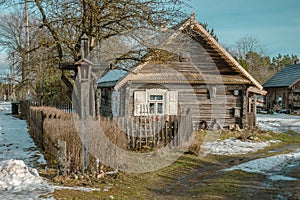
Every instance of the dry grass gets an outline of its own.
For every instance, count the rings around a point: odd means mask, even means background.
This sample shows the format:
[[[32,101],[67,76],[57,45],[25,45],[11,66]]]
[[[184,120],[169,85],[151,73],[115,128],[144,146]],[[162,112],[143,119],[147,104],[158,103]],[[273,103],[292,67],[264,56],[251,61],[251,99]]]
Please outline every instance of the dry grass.
[[[45,150],[46,158],[49,164],[60,165],[58,156],[58,140],[66,142],[66,158],[63,164],[66,168],[67,173],[77,172],[81,170],[81,154],[82,150],[81,135],[81,123],[78,117],[74,114],[70,113],[66,113],[58,109],[50,107],[33,107],[30,109],[41,112],[42,110],[44,119],[43,126],[43,139],[42,143]],[[99,147],[103,146],[103,137],[107,138],[113,144],[122,149],[126,149],[127,145],[127,140],[124,133],[120,130],[113,120],[103,118],[99,119],[89,119],[89,133],[90,149],[91,149],[89,170],[94,172],[96,165],[96,157],[95,153],[106,154],[105,150]]]
[[[80,180],[68,180],[64,179],[54,184],[62,184],[95,187],[102,191],[89,193],[80,191],[65,190],[61,191],[55,191],[54,196],[57,199],[110,199],[112,195],[116,199],[214,199],[240,199],[244,198],[253,199],[257,196],[266,199],[273,195],[274,198],[277,194],[283,194],[284,190],[288,191],[293,195],[291,199],[297,199],[299,192],[294,188],[298,188],[299,182],[278,183],[278,187],[283,189],[277,191],[267,187],[269,183],[264,175],[239,171],[221,172],[218,170],[252,159],[258,158],[263,154],[270,155],[267,148],[258,154],[238,156],[214,156],[202,157],[189,154],[185,154],[169,166],[154,172],[138,174],[131,174],[123,172],[118,173],[114,178],[106,177],[100,180],[91,178]],[[244,140],[265,141],[271,139],[279,139],[283,141],[281,145],[299,144],[300,140],[299,135],[296,136],[257,130],[246,131],[223,131],[218,133],[218,138],[223,139],[234,137]],[[111,120],[100,119],[101,127],[106,130],[105,136],[117,145],[124,145],[118,137],[117,133],[123,134]],[[200,145],[207,140],[207,136],[212,132],[200,131],[196,133],[195,138],[190,148],[190,152],[197,152]],[[297,169],[293,174],[298,174],[299,170]],[[93,144],[96,148],[98,143],[94,142]],[[104,192],[105,187],[110,189]],[[98,131],[90,131],[95,133]]]

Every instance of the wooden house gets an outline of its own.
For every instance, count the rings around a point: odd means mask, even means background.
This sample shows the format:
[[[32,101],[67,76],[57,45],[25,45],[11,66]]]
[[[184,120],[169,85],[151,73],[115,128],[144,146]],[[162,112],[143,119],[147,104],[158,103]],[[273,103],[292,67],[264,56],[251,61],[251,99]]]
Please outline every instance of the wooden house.
[[[171,62],[165,63],[150,60],[137,66],[128,72],[117,69],[109,71],[98,80],[98,89],[100,97],[100,114],[103,116],[124,116],[125,118],[147,116],[153,119],[156,116],[164,116],[185,115],[187,111],[191,111],[194,129],[203,128],[207,125],[211,127],[217,125],[221,128],[238,127],[243,128],[255,126],[256,103],[256,94],[261,94],[263,88],[199,23],[195,19],[193,15],[175,28],[175,33],[181,33],[191,39],[187,48],[177,54]],[[174,41],[178,35],[174,34],[170,40]]]
[[[282,109],[291,110],[300,109],[300,64],[290,65],[285,67],[280,71],[270,78],[263,86],[267,92],[266,101],[266,106],[268,110],[278,111]]]

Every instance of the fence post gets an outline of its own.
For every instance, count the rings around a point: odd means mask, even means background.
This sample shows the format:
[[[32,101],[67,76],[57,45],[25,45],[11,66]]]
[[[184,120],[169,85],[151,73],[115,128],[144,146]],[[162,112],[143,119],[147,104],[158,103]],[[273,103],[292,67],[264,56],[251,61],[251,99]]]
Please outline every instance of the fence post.
[[[66,142],[64,141],[58,140],[58,148],[57,157],[58,155],[57,159],[59,174],[63,174],[63,175],[67,174],[68,167],[67,160],[67,155],[66,151],[67,147],[66,146]]]

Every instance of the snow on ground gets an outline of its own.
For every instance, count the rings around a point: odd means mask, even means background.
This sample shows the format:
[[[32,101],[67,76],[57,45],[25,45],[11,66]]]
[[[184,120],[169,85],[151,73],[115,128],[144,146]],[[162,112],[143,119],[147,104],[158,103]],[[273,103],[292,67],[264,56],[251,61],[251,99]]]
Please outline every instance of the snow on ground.
[[[288,154],[283,154],[272,156],[273,157],[262,158],[250,161],[224,170],[224,171],[239,170],[255,173],[260,173],[268,175],[271,180],[299,180],[297,179],[292,177],[288,177],[284,176],[285,172],[291,168],[295,167],[299,167],[297,165],[300,161],[300,149]]]
[[[0,199],[10,200],[11,199],[40,199],[38,195],[46,194],[53,191],[53,188],[46,183],[38,174],[37,170],[33,168],[41,164],[45,164],[46,162],[42,154],[41,154],[28,133],[27,125],[25,120],[21,120],[12,116],[11,113],[11,102],[0,102]],[[47,196],[42,199],[54,199],[49,196]]]
[[[39,150],[36,146],[33,140],[30,136],[28,132],[27,124],[25,120],[21,120],[11,115],[11,102],[0,102],[0,109],[3,111],[0,111],[0,161],[12,159],[19,160],[23,160],[25,164],[31,167],[36,167],[41,164],[45,164],[46,162],[43,156]]]
[[[277,114],[258,114],[257,117],[257,126],[264,130],[269,130],[277,132],[285,132],[289,130],[291,130],[300,133],[300,116],[298,115]]]
[[[40,177],[36,169],[31,168],[26,165],[23,161],[19,160],[15,160],[11,159],[11,160],[0,161],[0,199],[38,199],[42,195],[46,195],[54,191],[53,187],[51,186]]]
[[[219,140],[214,142],[208,142],[202,145],[202,147],[204,154],[228,155],[239,154],[245,154],[249,152],[254,152],[260,149],[262,149],[274,143],[280,142],[281,141],[256,142],[244,142],[234,138],[232,138],[222,141]],[[289,130],[292,130],[296,132],[300,133],[300,116],[281,114],[275,114],[271,115],[265,114],[257,114],[257,126],[264,130],[269,130],[277,132],[285,132]]]
[[[87,192],[100,191],[100,188],[94,188],[80,187],[76,187],[60,186],[53,186],[55,190],[71,190],[82,191]]]
[[[276,141],[274,140],[266,142],[260,142],[242,141],[235,138],[230,138],[225,140],[220,140],[213,142],[207,142],[203,144],[201,148],[202,148],[204,154],[224,155],[245,154],[249,153],[250,152],[254,152],[258,150],[262,149],[268,146],[273,143],[277,143],[281,141]]]
[[[11,109],[11,103],[9,102],[0,102],[0,111],[10,111]]]
[[[297,178],[289,177],[284,175],[289,169],[296,168],[300,166],[300,149],[298,149],[292,153],[286,154],[282,154],[264,158],[253,160],[224,170],[224,171],[239,170],[250,172],[266,174],[270,179],[274,181],[279,180],[298,180]],[[259,143],[247,142],[243,142],[233,138],[223,141],[218,141],[204,144],[202,148],[204,148],[207,153],[214,154],[222,155],[229,154],[242,154],[261,149],[266,147],[275,142],[281,142],[279,141],[272,141]],[[283,114],[277,114],[273,115],[257,115],[257,123],[260,128],[264,130],[269,130],[277,132],[285,132],[291,130],[300,133],[300,116],[296,116]]]

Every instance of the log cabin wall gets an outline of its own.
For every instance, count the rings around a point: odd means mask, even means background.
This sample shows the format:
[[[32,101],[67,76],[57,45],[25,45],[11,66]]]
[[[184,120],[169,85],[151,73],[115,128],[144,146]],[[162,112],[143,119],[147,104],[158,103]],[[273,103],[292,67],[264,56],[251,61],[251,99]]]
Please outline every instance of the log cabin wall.
[[[293,110],[298,109],[300,108],[300,81],[296,82],[292,87],[282,87],[266,88],[266,89],[268,93],[266,100],[267,109],[269,110],[278,111],[281,109],[289,109]]]
[[[292,97],[288,97],[292,94],[291,93],[287,87],[283,87],[281,88],[267,88],[268,95],[266,101],[268,111],[269,110],[277,111],[281,109],[285,109],[289,108],[290,100],[288,100]]]
[[[300,109],[300,80],[297,82],[292,86],[290,91],[289,94],[288,100],[292,110]]]
[[[215,99],[212,100],[210,96],[208,86],[206,85],[197,85],[175,84],[151,84],[133,83],[126,85],[121,89],[122,93],[125,98],[123,98],[120,106],[120,110],[125,112],[120,115],[128,117],[132,117],[134,113],[134,91],[143,91],[147,89],[166,89],[172,91],[178,91],[178,115],[186,113],[188,109],[192,112],[194,128],[198,129],[202,121],[206,121],[208,125],[215,119],[223,125],[223,127],[228,128],[237,125],[240,127],[244,127],[243,123],[247,123],[246,115],[243,108],[243,96],[242,98],[243,91],[239,85],[231,85],[225,86],[225,90],[217,90]],[[235,92],[238,91],[238,94]],[[126,91],[124,90],[126,87]]]

